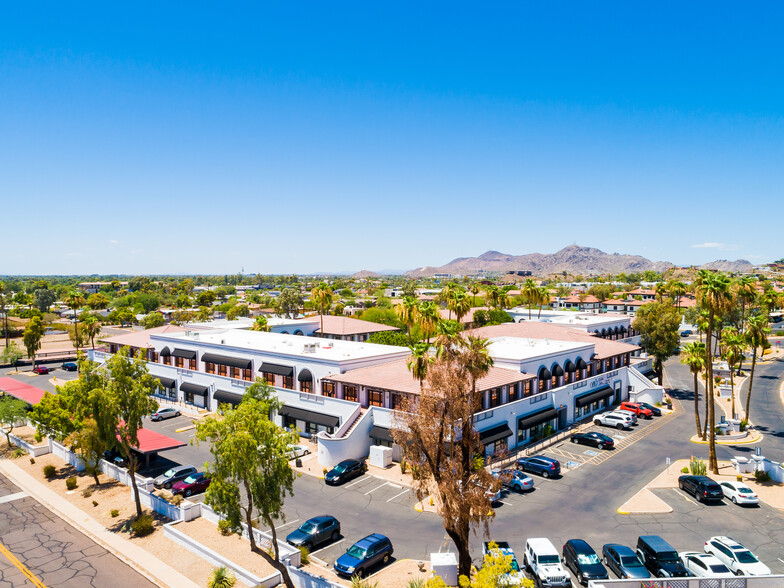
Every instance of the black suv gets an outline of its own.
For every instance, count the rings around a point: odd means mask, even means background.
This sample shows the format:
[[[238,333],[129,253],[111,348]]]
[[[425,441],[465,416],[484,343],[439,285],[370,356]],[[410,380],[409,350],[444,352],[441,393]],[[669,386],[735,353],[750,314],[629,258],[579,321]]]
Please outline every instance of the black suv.
[[[574,572],[580,584],[586,586],[590,580],[596,580],[609,579],[606,568],[602,564],[598,556],[593,549],[586,541],[579,539],[569,539],[563,547],[562,553],[564,564]]]
[[[720,485],[707,476],[697,475],[681,475],[678,480],[679,488],[689,493],[693,494],[698,502],[720,501],[725,497]]]
[[[329,485],[336,485],[341,484],[353,478],[361,475],[367,470],[367,466],[365,460],[347,459],[339,463],[325,474],[325,482]]]
[[[675,549],[661,537],[653,535],[639,536],[637,546],[637,554],[639,559],[651,573],[655,577],[687,577],[692,576],[684,567]]]

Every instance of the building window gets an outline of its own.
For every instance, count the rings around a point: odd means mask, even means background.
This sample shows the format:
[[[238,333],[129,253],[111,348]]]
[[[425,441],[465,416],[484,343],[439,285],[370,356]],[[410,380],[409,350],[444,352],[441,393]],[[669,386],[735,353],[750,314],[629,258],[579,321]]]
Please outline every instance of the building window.
[[[242,379],[246,381],[252,381],[252,369],[244,369],[242,370],[243,376],[242,374]]]
[[[313,385],[312,380],[307,380],[300,382],[300,391],[306,393],[312,393],[313,387]]]
[[[401,394],[391,393],[391,408],[394,410],[398,410],[402,409],[403,397]]]
[[[213,374],[217,373],[216,372],[216,367],[214,363],[209,362],[205,362],[205,369],[206,373]]]
[[[524,382],[523,381],[524,391],[523,397],[527,397],[532,395],[533,391],[533,381],[529,380]]]
[[[495,388],[489,391],[489,408],[495,408],[501,404],[501,388]]]
[[[327,397],[336,398],[335,382],[322,381],[322,395]]]
[[[217,374],[220,376],[227,376],[227,366],[219,364],[217,364]]]
[[[149,356],[149,360],[154,363],[158,363],[158,353],[153,350],[151,350]]]
[[[368,405],[372,406],[383,407],[383,392],[378,390],[368,390]]]
[[[318,424],[310,422],[306,422],[306,432],[311,435],[315,435],[319,432],[318,429]]]
[[[240,369],[232,366],[230,368],[230,377],[232,378],[239,379],[240,375]]]
[[[183,358],[181,357],[175,357],[175,367],[179,368],[183,368],[184,364]]]
[[[196,371],[197,369],[197,360],[195,359],[190,359],[189,362],[189,369],[192,370]]]
[[[273,373],[267,372],[262,372],[262,377],[263,379],[268,385],[273,386],[275,385],[275,376]]]
[[[344,399],[349,401],[358,402],[357,393],[357,386],[350,386],[344,385]]]
[[[294,389],[293,380],[293,376],[284,376],[283,378],[282,387],[284,388],[293,390]]]
[[[163,356],[163,364],[166,365],[171,365],[171,357],[169,356]]]

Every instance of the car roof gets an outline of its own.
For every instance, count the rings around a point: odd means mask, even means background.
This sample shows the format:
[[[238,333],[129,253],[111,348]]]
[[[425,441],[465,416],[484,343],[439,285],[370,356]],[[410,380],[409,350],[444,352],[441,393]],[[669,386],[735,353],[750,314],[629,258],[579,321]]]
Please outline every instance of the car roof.
[[[314,523],[326,522],[328,521],[335,520],[335,517],[334,517],[330,515],[318,515],[320,516],[313,517],[309,519],[305,522]]]
[[[531,538],[527,540],[527,544],[531,547],[538,553],[542,555],[558,555],[558,553],[554,546],[550,540],[546,538]]]
[[[612,548],[616,551],[619,556],[629,556],[627,555],[637,556],[634,550],[627,546],[622,544],[607,544],[603,546]]]
[[[659,536],[655,535],[645,535],[638,538],[645,542],[651,547],[655,549],[659,549],[674,550],[669,543]]]
[[[355,545],[364,548],[368,547],[377,543],[384,540],[388,540],[386,536],[382,535],[383,534],[374,533],[363,538],[356,542]]]
[[[741,549],[745,549],[745,547],[737,541],[730,537],[726,536],[714,536],[709,539],[709,541],[717,541],[722,543],[731,548],[735,549],[739,548]]]
[[[581,553],[590,554],[595,552],[591,546],[584,540],[580,539],[571,539],[566,542],[574,548],[576,552]]]
[[[353,459],[347,459],[338,463],[337,465],[349,465],[357,463],[361,460]]]

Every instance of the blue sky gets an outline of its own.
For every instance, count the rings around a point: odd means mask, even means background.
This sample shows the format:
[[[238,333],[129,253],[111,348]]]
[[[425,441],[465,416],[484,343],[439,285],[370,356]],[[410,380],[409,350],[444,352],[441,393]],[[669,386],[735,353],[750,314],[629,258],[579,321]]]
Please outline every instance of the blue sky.
[[[4,4],[0,9],[0,204],[4,250],[0,273],[231,273],[239,271],[269,273],[409,269],[497,249],[506,253],[553,252],[572,243],[685,264],[740,258],[762,263],[784,256],[781,218],[784,180],[784,48],[780,34],[784,12],[778,3],[500,3],[492,5],[400,2],[228,4],[188,3]]]

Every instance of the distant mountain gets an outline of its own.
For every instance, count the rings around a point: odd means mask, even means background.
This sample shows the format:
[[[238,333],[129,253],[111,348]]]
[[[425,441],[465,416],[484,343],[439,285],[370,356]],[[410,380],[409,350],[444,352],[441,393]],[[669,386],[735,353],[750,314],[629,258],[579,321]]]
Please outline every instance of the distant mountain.
[[[381,277],[381,274],[368,270],[362,270],[355,273],[350,276],[351,278],[358,279]]]
[[[741,259],[735,261],[723,260],[719,260],[701,265],[698,269],[708,269],[729,272],[733,272],[737,273],[742,272],[748,272],[753,270],[754,265],[747,260]]]
[[[495,251],[489,251],[477,257],[458,258],[441,267],[423,267],[406,273],[413,277],[428,276],[437,273],[468,275],[476,274],[481,271],[504,273],[511,270],[530,270],[534,276],[544,276],[565,271],[570,274],[584,275],[634,273],[649,270],[661,272],[672,266],[670,262],[654,262],[641,256],[614,253],[609,254],[595,248],[583,247],[576,245],[570,245],[553,254],[534,253],[516,256]]]

